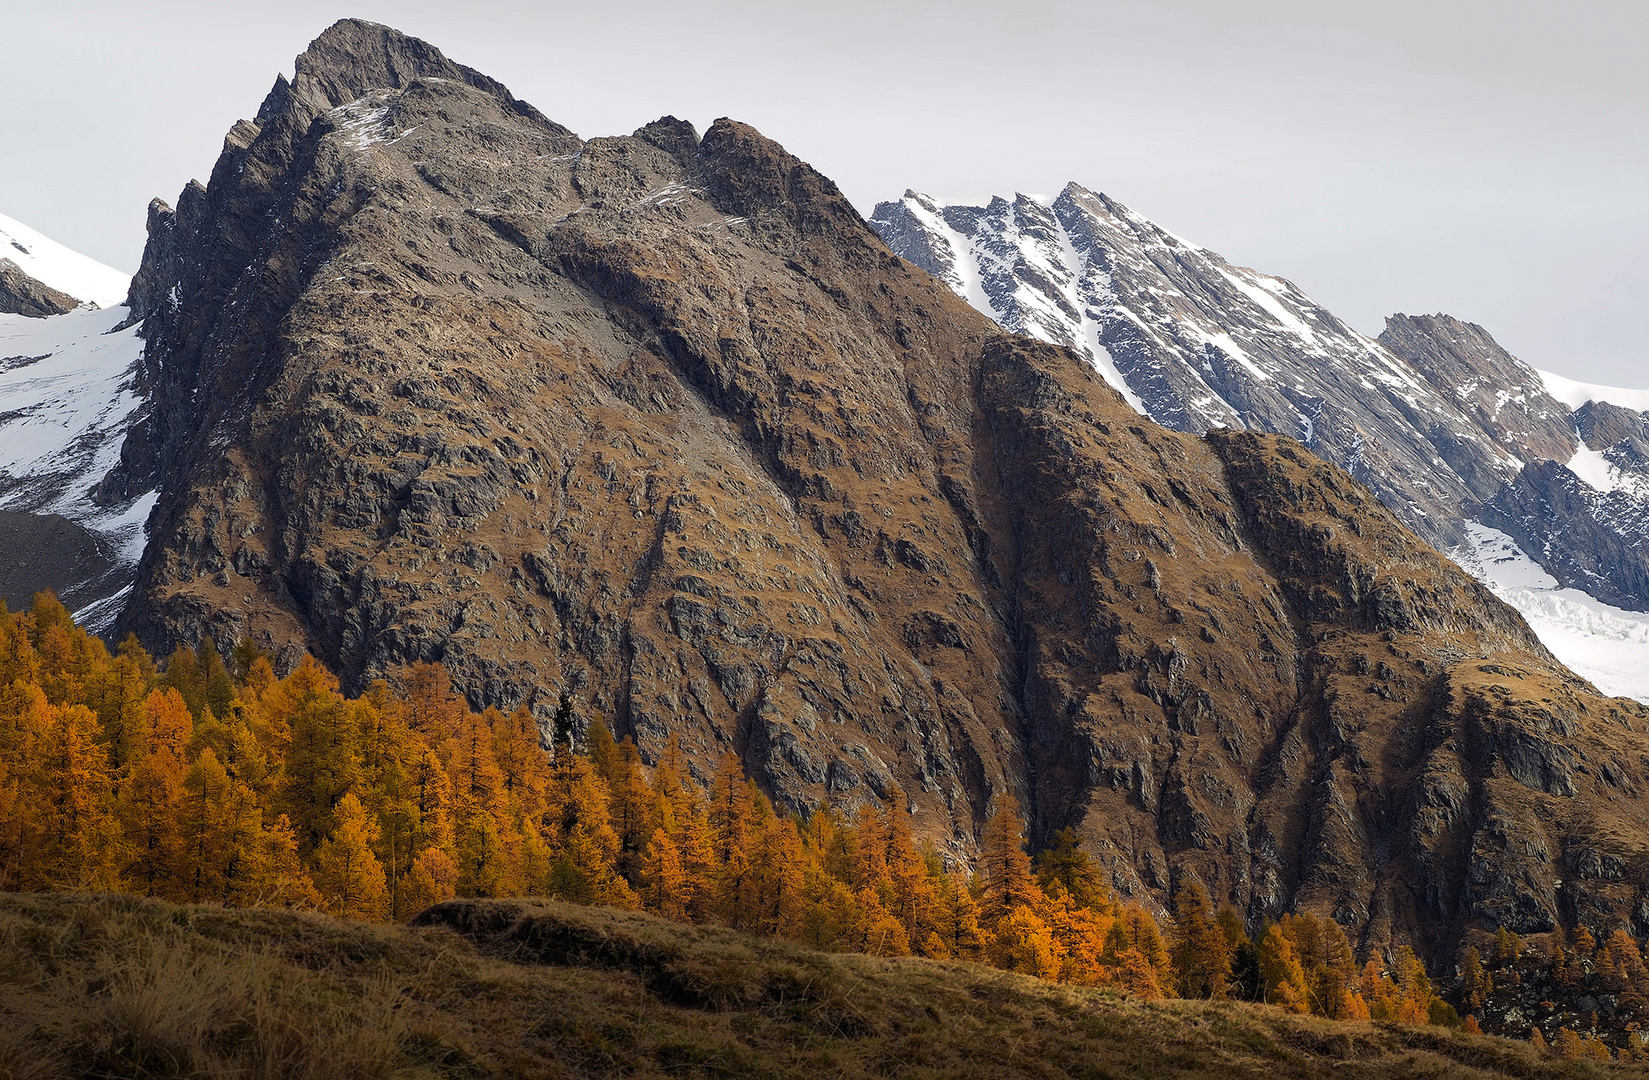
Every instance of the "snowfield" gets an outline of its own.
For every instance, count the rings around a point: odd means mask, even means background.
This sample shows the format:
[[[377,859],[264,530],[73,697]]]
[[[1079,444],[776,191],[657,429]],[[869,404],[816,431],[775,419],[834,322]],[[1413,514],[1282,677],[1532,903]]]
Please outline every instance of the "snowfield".
[[[1578,410],[1591,401],[1604,402],[1636,411],[1649,411],[1649,390],[1611,387],[1580,382],[1540,369],[1539,374],[1546,390],[1553,398]]]
[[[88,490],[119,461],[120,444],[141,402],[135,386],[136,368],[143,346],[135,327],[113,331],[126,314],[124,307],[104,311],[85,306],[67,314],[43,319],[0,313],[0,508],[61,514],[98,531],[131,531],[126,509],[99,508],[90,501]],[[141,552],[141,536],[123,536],[123,545],[133,562]]]
[[[1471,540],[1450,553],[1452,558],[1503,600],[1518,610],[1541,640],[1558,659],[1607,694],[1630,697],[1649,704],[1649,613],[1622,610],[1603,603],[1577,589],[1563,589],[1506,534],[1477,523],[1468,524]]]
[[[153,492],[123,503],[100,507],[91,500],[90,491],[118,462],[121,444],[144,403],[135,386],[143,346],[135,327],[115,330],[127,313],[123,305],[106,311],[88,305],[49,319],[0,313],[0,508],[44,514],[59,514],[110,540],[115,563],[131,568],[141,558],[146,538],[144,525],[157,497]],[[94,632],[103,632],[118,612],[122,597],[108,597],[74,613],[77,620]]]

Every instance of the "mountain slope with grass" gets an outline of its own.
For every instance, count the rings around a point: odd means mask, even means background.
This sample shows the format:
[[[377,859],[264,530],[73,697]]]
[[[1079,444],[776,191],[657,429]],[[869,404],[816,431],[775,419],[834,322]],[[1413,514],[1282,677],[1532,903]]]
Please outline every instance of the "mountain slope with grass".
[[[220,1075],[314,1078],[708,1076],[737,1077],[1082,1077],[1352,1080],[1400,1075],[1482,1079],[1639,1076],[1641,1065],[1562,1061],[1517,1042],[1426,1027],[1377,1027],[1286,1015],[1275,1008],[1226,1002],[1142,1002],[1109,992],[1077,990],[965,964],[825,954],[718,930],[686,927],[631,913],[542,902],[455,902],[430,910],[412,927],[375,926],[298,913],[173,906],[134,898],[0,895],[0,987],[8,1022],[0,1028],[0,1070],[33,1080],[75,1076]]]

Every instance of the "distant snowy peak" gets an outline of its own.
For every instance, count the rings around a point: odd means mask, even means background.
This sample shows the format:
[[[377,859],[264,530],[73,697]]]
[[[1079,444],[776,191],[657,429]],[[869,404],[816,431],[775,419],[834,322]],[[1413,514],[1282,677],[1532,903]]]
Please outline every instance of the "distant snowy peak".
[[[54,290],[105,309],[124,304],[131,276],[69,249],[11,218],[0,214],[0,259],[10,260],[27,276]]]
[[[1069,347],[1081,354],[1136,408],[1169,427],[1195,432],[1217,427],[1246,427],[1292,435],[1367,484],[1412,527],[1436,543],[1461,543],[1465,508],[1486,499],[1523,464],[1485,434],[1463,406],[1389,349],[1353,330],[1287,280],[1240,267],[1152,222],[1114,199],[1071,183],[1053,200],[996,197],[984,205],[944,205],[916,191],[878,206],[870,222],[896,252],[927,270],[1006,328]]]
[[[928,271],[1007,329],[1070,347],[1088,360],[1135,407],[1165,425],[1192,432],[1235,425],[1291,435],[1364,482],[1416,532],[1449,551],[1520,609],[1555,653],[1609,691],[1649,699],[1649,606],[1649,412],[1649,392],[1589,386],[1538,371],[1503,349],[1482,327],[1443,315],[1392,316],[1377,341],[1357,333],[1287,280],[1240,267],[1148,220],[1115,200],[1072,183],[1051,201],[1021,194],[976,205],[946,205],[916,191],[877,206],[870,223],[895,252]]]

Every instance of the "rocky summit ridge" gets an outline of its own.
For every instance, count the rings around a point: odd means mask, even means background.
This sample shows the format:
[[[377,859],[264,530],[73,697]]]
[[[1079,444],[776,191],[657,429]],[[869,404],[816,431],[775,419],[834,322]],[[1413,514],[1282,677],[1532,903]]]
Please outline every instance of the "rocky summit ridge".
[[[1006,328],[1072,348],[1087,358],[1139,410],[1177,431],[1201,432],[1220,427],[1248,428],[1291,435],[1371,488],[1412,529],[1445,551],[1478,544],[1484,525],[1508,536],[1560,584],[1630,613],[1649,610],[1649,472],[1639,436],[1649,416],[1597,401],[1573,408],[1549,392],[1542,374],[1505,350],[1481,327],[1444,315],[1391,317],[1377,340],[1359,334],[1286,280],[1239,266],[1160,227],[1111,197],[1070,183],[1054,200],[997,197],[984,205],[943,204],[914,191],[878,205],[870,222],[895,251],[927,270]]]
[[[1071,825],[1124,893],[1165,902],[1176,882],[1196,878],[1255,917],[1297,907],[1333,913],[1371,945],[1402,937],[1445,950],[1465,925],[1489,921],[1532,932],[1595,913],[1649,924],[1649,710],[1603,697],[1552,659],[1516,613],[1421,541],[1356,480],[1288,439],[1249,431],[1177,432],[1140,417],[1078,352],[1005,332],[881,241],[826,178],[747,126],[720,119],[703,134],[668,116],[624,137],[581,139],[423,42],[349,19],[326,31],[227,140],[210,181],[150,210],[150,242],[132,290],[151,402],[108,486],[159,492],[133,598],[120,621],[152,647],[246,637],[288,659],[307,649],[356,688],[411,661],[441,661],[471,702],[550,712],[564,688],[656,759],[673,739],[700,771],[728,747],[784,809],[891,799],[950,857],[967,857],[988,811],[1011,793],[1029,813],[1033,842]]]

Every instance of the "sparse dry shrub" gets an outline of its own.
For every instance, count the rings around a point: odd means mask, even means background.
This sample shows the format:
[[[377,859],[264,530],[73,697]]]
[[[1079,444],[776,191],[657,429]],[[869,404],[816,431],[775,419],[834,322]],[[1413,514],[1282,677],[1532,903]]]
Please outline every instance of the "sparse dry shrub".
[[[1220,1076],[1224,1080],[1342,1080],[1393,1075],[1556,1080],[1634,1075],[1632,1064],[1542,1058],[1529,1046],[1437,1028],[1352,1024],[1235,1002],[1144,1001],[1107,990],[1062,986],[969,964],[817,953],[795,944],[628,912],[543,901],[455,901],[430,910],[411,928],[383,927],[289,912],[177,907],[123,897],[0,896],[0,1078],[192,1076],[212,1080],[361,1080],[396,1077],[827,1076],[858,1080],[894,1075],[930,1075],[972,1080],[1060,1076]]]

